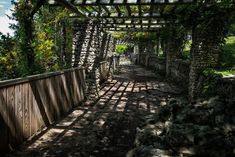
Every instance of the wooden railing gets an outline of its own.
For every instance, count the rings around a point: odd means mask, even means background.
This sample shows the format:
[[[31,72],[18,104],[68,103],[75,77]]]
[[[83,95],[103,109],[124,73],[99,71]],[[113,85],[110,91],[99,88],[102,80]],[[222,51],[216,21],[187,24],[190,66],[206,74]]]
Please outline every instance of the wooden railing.
[[[16,79],[2,82],[0,82],[0,147],[0,156],[6,152],[20,144],[29,138],[35,135],[46,127],[52,124],[62,118],[81,102],[84,100],[85,80],[85,73],[83,68],[74,68],[76,69],[71,69],[60,72],[49,73],[20,79]]]

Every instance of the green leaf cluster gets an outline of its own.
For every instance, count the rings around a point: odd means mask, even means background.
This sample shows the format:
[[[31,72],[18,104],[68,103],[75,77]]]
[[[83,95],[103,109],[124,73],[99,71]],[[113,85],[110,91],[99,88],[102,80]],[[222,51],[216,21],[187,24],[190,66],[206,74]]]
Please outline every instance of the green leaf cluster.
[[[18,63],[17,54],[15,48],[15,39],[8,34],[8,35],[4,35],[0,33],[0,80],[6,79],[10,79],[18,76],[17,67]]]
[[[122,55],[125,51],[126,53],[126,51],[128,48],[128,46],[127,45],[116,45],[115,50],[115,51],[118,55]]]

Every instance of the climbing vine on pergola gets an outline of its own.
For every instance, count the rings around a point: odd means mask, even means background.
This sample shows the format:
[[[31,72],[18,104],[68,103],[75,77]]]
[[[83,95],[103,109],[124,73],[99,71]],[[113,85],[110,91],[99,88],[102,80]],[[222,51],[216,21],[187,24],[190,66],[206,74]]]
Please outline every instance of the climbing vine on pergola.
[[[32,47],[33,32],[32,25],[34,20],[33,16],[44,4],[48,3],[50,7],[56,7],[61,6],[66,8],[71,11],[69,18],[77,19],[81,21],[86,20],[90,20],[97,21],[102,31],[107,32],[119,31],[130,32],[158,32],[165,33],[162,47],[166,53],[166,73],[169,74],[169,68],[173,59],[178,57],[183,43],[185,33],[180,31],[186,29],[192,31],[193,41],[191,49],[191,55],[190,82],[191,80],[189,91],[191,91],[191,95],[197,95],[197,91],[199,76],[203,69],[216,66],[218,60],[219,48],[223,43],[226,32],[226,28],[229,22],[229,20],[235,9],[235,4],[234,0],[162,0],[47,0],[49,1],[43,0],[36,1],[24,0],[27,2],[26,6],[17,10],[21,13],[21,9],[25,9],[29,12],[23,12],[18,18],[23,33],[22,52],[26,56],[28,69],[31,68],[34,61],[34,55]]]
[[[175,7],[179,5],[189,5],[197,3],[195,0],[163,0],[159,1],[153,0],[73,0],[69,1],[63,0],[57,0],[55,1],[49,1],[49,4],[54,6],[63,5],[74,13],[70,18],[85,19],[94,19],[100,21],[102,27],[104,31],[142,31],[146,31],[150,32],[153,31],[157,31],[169,22],[163,14],[164,8],[167,6],[171,6]]]

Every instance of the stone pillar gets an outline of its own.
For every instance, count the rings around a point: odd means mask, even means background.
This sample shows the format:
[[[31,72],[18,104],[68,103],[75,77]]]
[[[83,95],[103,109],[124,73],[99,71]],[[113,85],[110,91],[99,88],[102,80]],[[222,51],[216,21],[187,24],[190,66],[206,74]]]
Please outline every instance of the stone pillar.
[[[75,21],[74,28],[75,26],[76,33],[75,31],[74,50],[74,66],[81,66],[85,67],[86,75],[86,82],[87,90],[86,94],[89,100],[90,99],[94,99],[98,97],[100,77],[99,66],[100,66],[101,38],[101,33],[100,26],[99,22],[89,20],[91,21]]]
[[[108,75],[112,77],[113,73],[115,69],[115,64],[113,54],[114,56],[115,50],[116,41],[115,39],[111,34],[107,34],[107,38],[104,49],[104,59],[108,61],[109,61],[108,73],[109,73]]]
[[[149,65],[149,58],[153,55],[155,54],[154,43],[154,42],[150,40],[146,42],[145,47],[146,58],[145,59],[145,67],[148,67]]]
[[[191,58],[190,70],[189,79],[189,96],[191,101],[195,101],[202,91],[202,81],[200,76],[201,76],[203,70],[207,68],[212,68],[216,66],[218,62],[219,53],[220,49],[220,41],[219,43],[221,36],[217,32],[211,31],[214,29],[210,28],[204,29],[205,28],[195,27],[192,32],[192,37]],[[212,26],[216,28],[216,25]]]
[[[186,34],[177,32],[177,27],[175,26],[171,26],[170,24],[168,32],[169,34],[166,41],[166,51],[166,76],[170,78],[171,70],[172,63],[175,59],[183,57],[182,56],[182,52],[183,42]]]
[[[158,33],[157,35],[157,39],[156,43],[157,41],[156,50],[156,55],[159,56],[160,44],[160,37]]]
[[[107,45],[109,45],[110,38],[109,40],[110,36],[105,32],[102,32],[102,38],[101,45],[100,56],[102,60],[105,60],[107,53]]]

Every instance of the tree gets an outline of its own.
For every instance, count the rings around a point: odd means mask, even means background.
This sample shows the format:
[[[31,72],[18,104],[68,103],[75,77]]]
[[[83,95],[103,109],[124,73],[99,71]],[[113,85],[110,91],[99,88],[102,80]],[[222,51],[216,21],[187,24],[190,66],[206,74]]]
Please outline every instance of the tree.
[[[20,71],[21,75],[33,74],[36,66],[35,63],[35,56],[34,51],[32,46],[33,38],[33,30],[34,32],[33,23],[33,19],[35,14],[46,1],[47,0],[19,0],[16,2],[14,2],[15,7],[13,17],[18,23],[13,27],[16,28],[16,38],[18,42],[17,50],[19,54],[20,60]]]
[[[18,76],[17,67],[17,55],[15,49],[15,39],[8,34],[6,35],[2,35],[4,34],[0,33],[0,80],[5,79],[7,79],[14,78]]]

